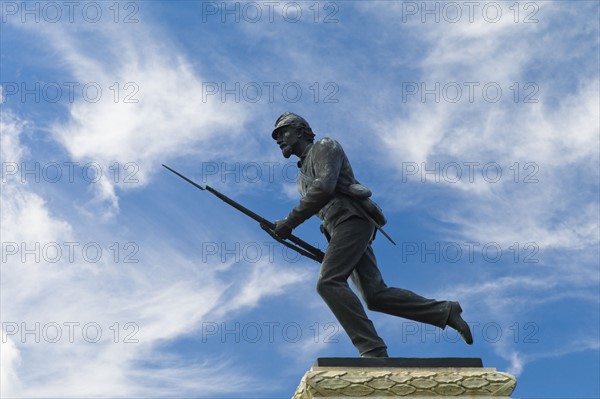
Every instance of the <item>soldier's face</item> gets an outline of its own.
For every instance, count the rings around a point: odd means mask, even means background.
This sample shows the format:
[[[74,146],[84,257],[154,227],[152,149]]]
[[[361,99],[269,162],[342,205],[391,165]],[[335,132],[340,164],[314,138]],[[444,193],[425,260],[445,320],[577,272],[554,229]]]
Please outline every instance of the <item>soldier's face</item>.
[[[278,133],[276,139],[284,157],[287,158],[294,154],[295,149],[298,145],[299,141],[299,134],[298,130],[292,127],[282,128]]]

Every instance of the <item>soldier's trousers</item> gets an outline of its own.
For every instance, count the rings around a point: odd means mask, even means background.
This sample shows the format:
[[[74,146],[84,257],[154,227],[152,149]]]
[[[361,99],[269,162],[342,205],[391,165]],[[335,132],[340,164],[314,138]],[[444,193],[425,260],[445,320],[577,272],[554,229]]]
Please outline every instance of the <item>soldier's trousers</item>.
[[[450,312],[450,302],[427,299],[408,290],[386,286],[377,265],[375,256],[370,244],[374,233],[374,226],[367,220],[355,216],[338,224],[330,233],[329,245],[322,263],[317,284],[317,290],[346,332],[355,346],[361,354],[377,348],[386,348],[385,343],[378,335],[371,321],[367,316],[361,303],[346,281],[350,278],[370,310],[376,311],[444,328]]]

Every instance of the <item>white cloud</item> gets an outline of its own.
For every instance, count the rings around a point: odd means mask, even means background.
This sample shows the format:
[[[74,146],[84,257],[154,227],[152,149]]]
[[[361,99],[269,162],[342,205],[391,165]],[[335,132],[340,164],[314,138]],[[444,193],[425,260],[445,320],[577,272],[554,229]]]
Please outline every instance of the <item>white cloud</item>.
[[[500,24],[414,24],[408,29],[382,28],[381,35],[365,45],[376,45],[368,55],[359,42],[337,47],[315,39],[306,48],[289,47],[286,40],[272,44],[278,59],[255,60],[238,79],[251,81],[263,70],[283,81],[336,81],[345,95],[339,108],[319,103],[314,124],[324,129],[335,125],[344,144],[354,141],[362,156],[373,157],[373,164],[392,169],[400,161],[496,161],[506,168],[514,162],[535,161],[539,166],[540,184],[517,185],[506,179],[493,185],[479,179],[476,183],[444,184],[443,189],[460,200],[461,209],[442,209],[438,217],[459,226],[448,236],[501,244],[537,240],[541,247],[562,251],[565,257],[515,276],[496,276],[485,284],[469,283],[435,296],[465,300],[470,313],[499,315],[499,320],[510,320],[509,311],[524,312],[570,297],[591,304],[596,297],[587,289],[597,283],[596,255],[588,250],[598,244],[597,206],[590,194],[575,195],[585,182],[597,189],[598,99],[597,64],[581,62],[588,40],[578,40],[579,30],[597,32],[597,23],[552,30],[558,14],[569,10],[545,3],[540,6],[559,9],[542,24],[524,26],[505,20]],[[108,342],[112,337],[111,324],[132,321],[139,324],[139,344],[88,343],[31,345],[14,336],[2,346],[2,393],[26,396],[74,395],[147,396],[252,391],[256,383],[232,362],[191,361],[160,351],[161,345],[195,332],[202,317],[255,308],[265,296],[276,296],[307,278],[307,274],[262,264],[253,265],[252,272],[233,273],[229,264],[216,264],[213,272],[198,271],[196,258],[182,256],[146,229],[138,238],[145,257],[140,265],[74,263],[44,264],[14,262],[2,268],[3,321],[95,321],[103,327]],[[69,79],[100,84],[105,95],[97,104],[78,99],[49,131],[75,161],[98,161],[107,167],[114,162],[137,162],[142,188],[162,163],[175,158],[212,160],[232,154],[225,145],[250,118],[245,106],[201,100],[202,62],[213,54],[200,55],[198,63],[187,58],[164,33],[141,26],[103,26],[66,28],[46,25],[36,33],[52,44],[58,69],[69,71]],[[2,239],[17,242],[81,241],[88,236],[108,243],[123,236],[108,223],[117,213],[122,189],[106,179],[95,185],[101,210],[107,217],[87,232],[75,217],[57,216],[50,199],[13,180],[2,188]],[[386,75],[384,66],[412,67],[426,82],[497,81],[510,98],[512,81],[526,82],[539,75],[540,99],[552,97],[557,102],[488,104],[480,98],[476,104],[400,104],[398,76]],[[25,158],[28,149],[17,144],[21,121],[3,121],[3,159]],[[386,180],[381,191],[412,205],[419,203],[411,192],[430,194],[426,185],[395,184]],[[508,345],[497,352],[510,362],[513,371],[519,373],[531,357]],[[110,87],[118,80],[121,97],[133,90],[126,82],[137,83],[139,104],[114,103]],[[395,27],[399,17],[391,12],[395,4],[387,3],[373,10],[383,22],[379,26]],[[578,68],[553,69],[552,64],[567,53],[572,55]],[[292,349],[311,358],[321,347],[307,341]],[[421,57],[406,56],[396,43],[407,44],[413,38]],[[362,151],[378,141],[386,148],[388,159]],[[247,25],[261,39],[272,37],[270,25]],[[564,90],[562,71],[576,70],[577,84]],[[349,33],[343,22],[326,26],[335,39]],[[288,38],[306,37],[306,31],[279,24]],[[340,55],[340,62],[313,62],[326,52]],[[369,87],[383,80],[394,97]],[[294,185],[283,186],[284,195],[297,199]],[[251,145],[247,140],[235,141],[237,153]],[[379,107],[396,103],[396,113],[382,112]],[[222,54],[219,63],[233,67],[235,61]],[[122,226],[139,233],[138,226]],[[215,363],[226,365],[210,372]],[[361,124],[370,128],[356,133]],[[310,28],[310,35],[324,32]],[[157,384],[148,385],[149,374]]]
[[[228,303],[226,307],[221,311],[225,313],[235,311],[243,306],[256,306],[261,297],[265,295],[276,295],[285,293],[285,289],[301,282],[308,278],[308,272],[299,270],[293,273],[280,273],[281,267],[271,262],[266,262],[262,261],[253,265],[251,273],[244,285]]]
[[[0,394],[4,397],[15,397],[22,388],[20,380],[19,381],[18,371],[21,361],[19,351],[12,339],[5,335],[8,331],[5,331],[3,325],[2,334],[1,351],[2,355],[0,359],[1,370],[0,371],[0,381],[2,381],[0,389]]]
[[[247,108],[243,103],[221,102],[219,96],[205,96],[204,79],[198,63],[193,64],[166,36],[144,24],[108,24],[73,26],[62,24],[43,24],[36,29],[23,30],[29,34],[43,35],[54,51],[51,58],[58,59],[63,69],[63,80],[76,82],[75,99],[68,107],[68,119],[58,121],[47,127],[55,140],[65,148],[72,160],[80,162],[97,162],[103,169],[101,181],[93,186],[97,193],[97,204],[104,204],[104,215],[109,218],[117,213],[119,205],[115,184],[122,190],[147,184],[148,178],[160,168],[160,164],[184,156],[193,156],[203,160],[215,159],[229,151],[227,143],[239,136],[248,118]],[[116,162],[122,164],[135,163],[137,170],[135,174],[138,184],[127,184],[111,181],[109,169]],[[200,57],[204,63],[210,63],[210,53]],[[248,143],[238,141],[236,145],[240,147]]]
[[[287,183],[289,184],[284,184],[282,187],[283,194],[286,199],[291,200],[297,200],[299,196],[298,191],[297,185],[294,183]]]
[[[511,365],[507,371],[507,372],[516,376],[520,375],[522,371],[524,366],[524,362],[521,356],[518,352],[511,352],[508,357],[509,357]]]
[[[79,224],[76,216],[62,218],[53,213],[52,202],[35,193],[29,183],[21,181],[19,175],[9,175],[2,187],[2,218],[1,233],[4,245],[16,245],[17,253],[7,254],[2,266],[2,305],[3,339],[6,332],[4,327],[17,327],[2,341],[2,393],[17,397],[41,397],[94,396],[127,397],[145,395],[195,395],[199,393],[249,392],[261,389],[250,373],[222,360],[222,369],[215,368],[210,357],[203,356],[203,362],[196,362],[163,352],[162,345],[197,332],[203,318],[217,309],[228,308],[238,312],[256,307],[263,298],[283,294],[285,287],[306,279],[306,272],[275,268],[271,265],[257,265],[248,280],[245,272],[220,274],[232,265],[216,264],[212,272],[209,265],[199,274],[198,259],[181,255],[153,233],[136,230],[133,225],[128,228],[137,233],[136,243],[141,249],[138,256],[139,263],[114,262],[111,258],[110,243],[128,241],[109,224],[96,223],[91,231],[85,231],[85,224]],[[30,254],[22,261],[23,249],[44,248],[47,243],[56,243],[63,248],[66,242],[78,243],[77,249],[88,242],[84,237],[91,237],[104,249],[104,255],[96,264],[84,260],[78,249],[72,262],[64,252],[56,263],[49,262],[43,251],[35,251],[41,260]],[[20,163],[29,152],[18,139],[27,123],[21,122],[9,111],[2,114],[2,151]],[[240,291],[232,299],[223,294],[234,284]],[[102,333],[99,342],[91,343],[98,332]],[[57,342],[51,342],[58,331],[61,335]],[[149,387],[147,381],[155,378],[155,384]],[[24,329],[38,331],[26,335]],[[136,342],[124,343],[128,337]]]
[[[583,67],[577,81],[563,93],[555,93],[548,75],[569,63],[568,58],[559,65],[551,56],[553,50],[535,45],[535,38],[548,35],[560,47],[577,27],[564,28],[569,32],[551,30],[555,19],[564,16],[552,6],[540,24],[488,23],[480,19],[474,24],[467,23],[411,24],[412,28],[423,34],[422,39],[429,50],[421,62],[420,78],[430,90],[436,81],[443,85],[450,82],[478,82],[481,86],[487,82],[497,82],[504,90],[504,97],[497,103],[490,103],[478,94],[472,104],[464,98],[458,103],[443,101],[435,103],[431,94],[424,102],[415,97],[406,103],[406,116],[390,116],[375,124],[390,163],[397,166],[399,179],[408,177],[400,162],[412,162],[420,168],[433,169],[437,162],[442,168],[451,161],[461,165],[462,177],[457,183],[443,178],[439,184],[420,184],[421,171],[403,184],[400,196],[404,199],[411,192],[427,194],[432,186],[441,187],[462,200],[462,206],[440,210],[438,217],[461,226],[459,234],[482,242],[495,241],[509,242],[535,241],[547,248],[578,248],[596,243],[599,230],[594,203],[598,200],[593,194],[572,196],[579,184],[572,179],[580,179],[585,186],[595,186],[599,176],[597,167],[599,127],[598,78],[594,68]],[[542,70],[538,75],[538,103],[513,102],[512,82],[519,82],[521,89],[531,78],[529,74],[533,65]],[[488,183],[481,177],[481,166],[494,161],[502,167],[503,177],[498,183]],[[464,162],[480,162],[475,169],[475,182],[469,182]],[[530,184],[522,182],[532,172],[540,183]],[[597,66],[597,60],[590,56],[584,62]],[[515,177],[514,162],[519,162],[519,176]],[[597,42],[587,43],[591,54]],[[563,223],[552,222],[558,215]]]
[[[473,279],[465,277],[464,285],[436,293],[436,297],[460,299],[473,321],[493,318],[504,325],[542,308],[567,300],[583,304],[581,309],[597,309],[599,223],[598,219],[599,91],[597,52],[597,21],[583,14],[597,14],[597,6],[572,8],[556,3],[540,3],[537,24],[487,23],[480,19],[475,23],[421,23],[418,15],[401,34],[412,34],[425,51],[417,61],[419,74],[402,80],[417,80],[431,90],[436,83],[467,82],[495,82],[503,88],[503,98],[496,103],[486,102],[479,91],[472,103],[464,99],[467,92],[464,86],[462,100],[456,103],[442,100],[437,104],[430,94],[424,102],[418,94],[402,104],[399,93],[394,100],[400,112],[373,117],[372,129],[378,133],[387,162],[397,170],[398,190],[387,191],[389,202],[405,208],[428,203],[433,215],[452,227],[438,229],[441,235],[454,242],[498,243],[505,250],[516,242],[521,248],[528,243],[537,244],[539,262],[517,270],[478,269]],[[403,177],[402,162],[413,162],[421,168],[423,163],[431,170],[437,162],[442,166],[454,161],[462,166],[463,178],[455,183],[443,179],[437,184],[429,174],[427,184],[420,183],[421,174]],[[505,336],[493,349],[509,362],[511,371],[519,374],[530,360],[545,349],[529,348],[534,354],[524,353]],[[463,162],[497,162],[503,169],[503,177],[498,183],[488,183],[482,178],[480,165],[473,183],[468,180]],[[524,85],[528,82],[536,83],[538,103],[523,103]],[[378,14],[383,24],[402,17],[399,4],[394,15]],[[516,104],[510,86],[519,81],[520,97]],[[520,175],[518,184],[510,167],[519,162]],[[524,183],[522,179],[535,170],[536,183]],[[449,201],[440,203],[440,194]],[[527,161],[534,165],[525,170]]]
[[[72,232],[70,226],[66,223],[56,219],[50,214],[45,206],[45,201],[39,196],[29,191],[19,172],[23,160],[29,153],[28,149],[21,145],[20,136],[24,130],[28,128],[28,123],[20,119],[6,108],[0,116],[0,122],[2,133],[1,141],[3,165],[3,177],[2,198],[5,199],[2,204],[2,230],[4,243],[9,236],[13,242],[18,243],[28,240],[35,242],[50,242],[48,238],[60,237],[68,241]]]
[[[560,347],[550,350],[541,351],[534,354],[524,354],[508,349],[503,345],[498,354],[510,361],[510,367],[507,372],[518,376],[522,373],[525,364],[545,359],[558,358],[588,350],[597,351],[600,349],[600,344],[597,339],[578,339],[573,342],[565,344]]]

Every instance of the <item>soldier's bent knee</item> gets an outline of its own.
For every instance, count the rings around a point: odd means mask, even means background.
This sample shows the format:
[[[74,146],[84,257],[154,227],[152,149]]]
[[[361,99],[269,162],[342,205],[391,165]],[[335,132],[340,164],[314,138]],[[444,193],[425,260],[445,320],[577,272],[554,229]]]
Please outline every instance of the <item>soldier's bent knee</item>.
[[[316,289],[319,294],[323,297],[328,295],[329,294],[333,291],[335,287],[340,285],[340,282],[327,278],[319,278],[317,282]]]
[[[380,307],[380,303],[376,296],[372,296],[364,298],[363,298],[368,309],[372,311],[379,311]]]
[[[327,284],[324,280],[320,279],[317,281],[316,290],[322,297],[323,295],[327,293]]]

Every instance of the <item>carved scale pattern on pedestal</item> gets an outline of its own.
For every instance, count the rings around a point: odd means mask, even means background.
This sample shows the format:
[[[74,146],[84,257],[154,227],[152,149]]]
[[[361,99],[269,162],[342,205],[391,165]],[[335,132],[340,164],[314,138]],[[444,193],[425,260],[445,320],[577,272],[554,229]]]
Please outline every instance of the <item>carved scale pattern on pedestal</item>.
[[[442,368],[438,369],[408,368],[386,369],[361,369],[313,368],[305,374],[295,394],[292,399],[310,399],[322,397],[370,397],[441,396],[464,396],[507,397],[512,393],[516,385],[515,377],[506,373],[499,372],[492,368]]]

